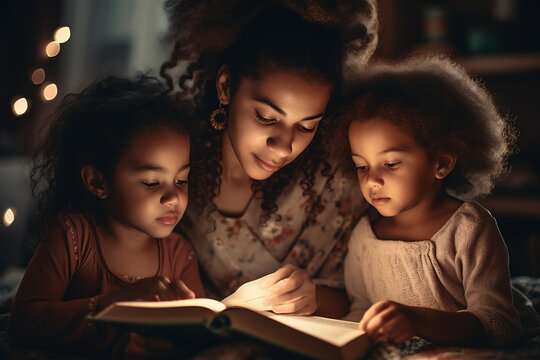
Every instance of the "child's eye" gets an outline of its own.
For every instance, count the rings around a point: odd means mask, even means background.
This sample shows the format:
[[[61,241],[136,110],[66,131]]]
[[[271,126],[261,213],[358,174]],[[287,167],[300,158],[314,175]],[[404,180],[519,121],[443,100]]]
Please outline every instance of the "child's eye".
[[[142,184],[149,188],[155,187],[155,186],[159,185],[159,182],[149,182],[141,181]]]
[[[188,181],[186,180],[176,180],[175,183],[176,185],[180,186],[188,184]]]
[[[397,168],[399,166],[400,162],[399,161],[397,162],[389,162],[384,164],[384,166],[388,168],[393,169]]]
[[[264,124],[271,124],[275,122],[276,120],[274,119],[266,118],[262,116],[257,112],[256,111],[256,116],[259,121]]]
[[[356,166],[357,171],[362,172],[366,171],[368,167],[366,166],[368,165],[358,165],[360,166]]]

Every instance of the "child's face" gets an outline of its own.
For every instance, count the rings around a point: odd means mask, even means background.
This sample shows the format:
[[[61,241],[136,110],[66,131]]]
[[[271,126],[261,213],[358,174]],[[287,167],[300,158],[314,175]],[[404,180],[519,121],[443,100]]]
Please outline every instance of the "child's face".
[[[349,139],[353,161],[357,169],[357,173],[362,193],[368,202],[375,207],[381,215],[391,217],[413,209],[432,200],[439,188],[435,177],[437,166],[435,162],[430,160],[425,152],[415,141],[412,137],[398,127],[380,118],[375,118],[365,121],[353,121],[349,129]]]
[[[154,129],[135,136],[124,151],[115,168],[112,180],[109,186],[106,207],[109,222],[120,224],[123,228],[134,229],[154,238],[162,238],[169,235],[182,217],[187,205],[189,162],[189,136],[167,129]]]
[[[295,159],[303,152],[313,139],[319,122],[324,115],[331,94],[331,86],[324,82],[309,80],[291,71],[276,71],[258,78],[245,78],[241,80],[229,104],[228,126],[226,130],[232,149],[245,172],[253,179],[262,180],[268,178],[282,167]]]

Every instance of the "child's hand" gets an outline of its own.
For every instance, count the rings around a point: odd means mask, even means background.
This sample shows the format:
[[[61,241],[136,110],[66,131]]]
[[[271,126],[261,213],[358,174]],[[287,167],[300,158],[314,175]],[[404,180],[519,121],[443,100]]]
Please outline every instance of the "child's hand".
[[[417,335],[414,318],[414,311],[408,306],[391,301],[380,301],[372,305],[365,313],[359,324],[359,328],[364,331],[375,341],[391,341],[395,343],[401,343],[406,341]]]
[[[142,279],[116,292],[103,295],[99,303],[101,309],[117,301],[133,301],[137,300],[148,301],[159,301],[196,298],[194,292],[189,289],[182,281],[178,280],[171,281],[168,277],[156,276]]]
[[[171,281],[168,277],[155,276],[153,277],[142,279],[127,287],[123,290],[126,300],[135,300],[160,301],[195,298],[194,294],[182,281],[178,280]]]
[[[287,264],[273,273],[266,276],[261,284],[266,292],[265,304],[272,306],[272,311],[276,313],[284,313],[308,315],[313,313],[317,309],[316,292],[316,287],[309,276],[306,271],[290,264]]]

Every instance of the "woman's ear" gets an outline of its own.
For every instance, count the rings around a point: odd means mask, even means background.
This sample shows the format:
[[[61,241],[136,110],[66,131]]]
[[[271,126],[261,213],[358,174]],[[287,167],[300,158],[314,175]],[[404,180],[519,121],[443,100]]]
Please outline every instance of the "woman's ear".
[[[435,173],[436,178],[441,180],[445,178],[454,168],[456,164],[457,158],[454,154],[444,153],[437,157]]]
[[[230,95],[231,91],[230,86],[230,82],[231,82],[229,69],[227,65],[222,65],[218,72],[216,79],[216,86],[218,98],[222,105],[228,105],[230,101]]]
[[[106,199],[108,195],[107,190],[107,185],[104,177],[102,173],[93,166],[89,165],[85,165],[81,170],[81,178],[84,185],[90,193],[101,199]]]

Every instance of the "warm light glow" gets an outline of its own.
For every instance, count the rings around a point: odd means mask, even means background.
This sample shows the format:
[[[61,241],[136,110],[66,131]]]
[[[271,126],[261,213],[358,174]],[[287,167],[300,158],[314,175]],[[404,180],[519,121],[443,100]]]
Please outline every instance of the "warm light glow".
[[[60,44],[56,41],[51,41],[46,47],[46,53],[48,57],[52,57],[57,56],[60,50]]]
[[[37,68],[32,72],[31,79],[33,83],[33,84],[38,85],[42,83],[45,79],[45,72],[43,68]]]
[[[3,216],[3,222],[6,227],[8,227],[12,225],[12,224],[15,220],[15,211],[10,208],[8,208],[4,211]]]
[[[53,100],[57,95],[57,91],[58,92],[56,84],[52,83],[50,83],[44,87],[42,92],[43,98],[47,101]]]
[[[16,116],[20,116],[26,113],[28,109],[28,102],[26,98],[22,97],[14,101],[12,107],[13,112]]]
[[[66,26],[64,27],[58,28],[55,33],[54,38],[58,43],[64,43],[68,41],[70,37],[71,33],[70,32],[70,28]]]

